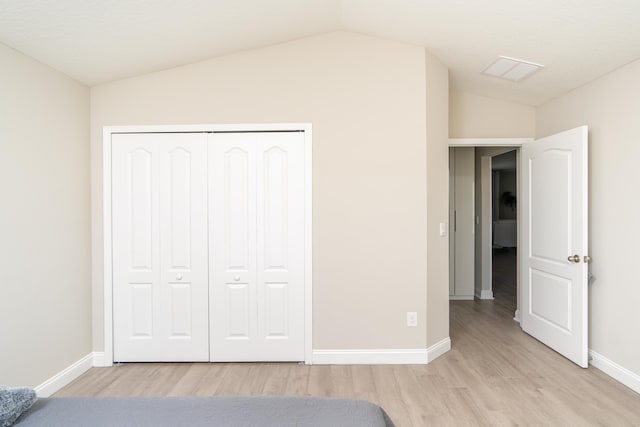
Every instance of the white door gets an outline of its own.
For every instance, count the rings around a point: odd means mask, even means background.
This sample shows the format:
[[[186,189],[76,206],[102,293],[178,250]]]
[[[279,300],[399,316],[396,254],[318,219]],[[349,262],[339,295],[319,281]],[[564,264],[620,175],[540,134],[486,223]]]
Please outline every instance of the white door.
[[[523,330],[582,367],[587,367],[588,287],[588,214],[587,210],[588,194],[588,154],[587,150],[588,128],[584,126],[522,145],[522,220],[521,271],[521,325]]]
[[[209,233],[211,361],[304,361],[304,134],[300,132],[251,132],[245,133],[214,133],[209,136]]]
[[[134,134],[113,134],[112,141],[113,317],[114,337],[114,361],[209,361],[207,228],[206,133]]]

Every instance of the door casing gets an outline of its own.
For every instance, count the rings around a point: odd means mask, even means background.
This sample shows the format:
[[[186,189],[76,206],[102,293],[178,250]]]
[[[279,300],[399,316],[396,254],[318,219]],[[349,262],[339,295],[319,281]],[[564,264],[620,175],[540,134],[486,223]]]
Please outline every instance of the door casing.
[[[305,224],[304,249],[304,279],[305,295],[304,308],[305,354],[304,359],[306,364],[312,364],[312,318],[312,298],[313,294],[312,289],[313,266],[312,258],[312,123],[274,123],[270,124],[224,124],[190,125],[134,126],[103,126],[103,159],[102,163],[103,171],[103,260],[104,356],[102,366],[113,366],[113,296],[112,233],[112,195],[111,184],[112,180],[111,167],[112,134],[123,133],[204,133],[229,132],[303,132],[305,149],[304,169],[305,181],[304,196]]]

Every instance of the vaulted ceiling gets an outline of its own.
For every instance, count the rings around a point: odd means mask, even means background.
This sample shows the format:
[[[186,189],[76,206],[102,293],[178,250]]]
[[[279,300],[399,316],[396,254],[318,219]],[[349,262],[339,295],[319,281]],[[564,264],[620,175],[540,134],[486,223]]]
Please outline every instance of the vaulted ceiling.
[[[232,52],[260,47],[335,30],[352,31],[423,46],[450,68],[451,87],[472,93],[533,105],[537,105],[609,72],[640,57],[640,0],[54,0],[0,0],[0,41],[89,85],[93,85],[202,60]],[[519,83],[480,74],[499,54],[545,65],[543,70]]]

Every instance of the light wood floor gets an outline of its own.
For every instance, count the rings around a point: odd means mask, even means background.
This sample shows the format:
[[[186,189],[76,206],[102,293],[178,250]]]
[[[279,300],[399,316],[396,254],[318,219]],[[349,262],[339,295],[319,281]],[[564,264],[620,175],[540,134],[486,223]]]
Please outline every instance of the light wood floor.
[[[495,301],[451,301],[451,335],[453,346],[451,351],[428,365],[385,365],[311,366],[284,363],[244,364],[217,364],[195,363],[173,364],[126,364],[109,368],[94,368],[59,392],[55,396],[209,396],[232,395],[284,395],[327,396],[364,399],[379,404],[387,411],[398,427],[436,425],[547,425],[570,426],[597,425],[613,426],[640,425],[640,396],[594,368],[583,370],[522,332],[512,319],[515,300],[504,287]]]

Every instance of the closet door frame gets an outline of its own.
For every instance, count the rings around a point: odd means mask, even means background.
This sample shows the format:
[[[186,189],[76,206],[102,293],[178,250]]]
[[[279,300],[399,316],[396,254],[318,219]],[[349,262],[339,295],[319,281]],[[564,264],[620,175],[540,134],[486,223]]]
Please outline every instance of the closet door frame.
[[[103,316],[104,326],[104,353],[102,363],[95,363],[96,366],[113,366],[113,284],[112,241],[112,135],[120,133],[195,133],[238,132],[304,132],[304,177],[305,181],[304,196],[304,223],[305,227],[304,236],[304,295],[304,330],[305,364],[312,364],[312,351],[313,347],[312,338],[312,310],[313,306],[312,301],[312,200],[312,123],[275,123],[271,124],[226,124],[194,125],[130,126],[103,126],[103,201],[103,286],[104,312]]]

